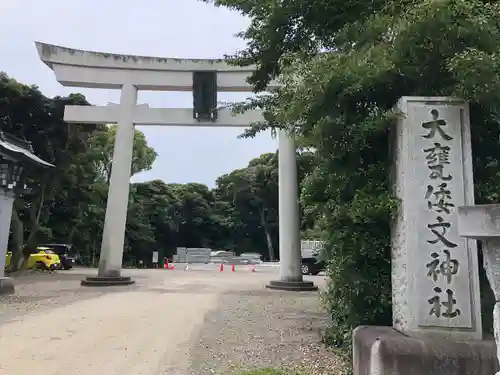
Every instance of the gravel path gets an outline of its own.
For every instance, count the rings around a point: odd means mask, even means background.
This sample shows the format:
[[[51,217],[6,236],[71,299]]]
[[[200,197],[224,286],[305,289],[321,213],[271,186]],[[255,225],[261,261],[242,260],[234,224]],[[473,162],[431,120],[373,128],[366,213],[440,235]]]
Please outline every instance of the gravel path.
[[[84,300],[99,297],[105,294],[124,292],[124,289],[120,287],[101,289],[102,288],[81,288],[80,283],[85,274],[77,272],[60,272],[56,273],[38,272],[34,272],[15,278],[16,290],[16,294],[12,295],[0,295],[0,324],[18,321],[22,321],[28,314],[39,313]],[[126,290],[137,289],[137,287],[133,287]]]
[[[219,298],[217,308],[206,316],[204,325],[190,352],[190,373],[194,375],[231,374],[239,371],[262,368],[297,367],[309,375],[340,374],[340,364],[336,355],[320,343],[322,333],[327,323],[326,315],[319,306],[317,293],[294,293],[262,290],[239,293],[226,293]]]
[[[86,274],[95,274],[95,270],[74,270],[67,273],[27,275],[16,279],[16,296],[0,296],[0,374],[19,375],[34,373],[41,375],[225,375],[240,370],[300,365],[306,368],[306,375],[339,375],[336,356],[319,343],[321,330],[326,326],[326,315],[319,307],[317,293],[297,293],[273,291],[263,288],[266,283],[277,276],[274,269],[263,269],[253,274],[243,267],[234,272],[220,272],[210,269],[189,271],[129,270],[125,272],[136,280],[136,285],[130,287],[100,288],[81,288],[80,281]],[[314,281],[321,285],[323,280],[317,276]]]

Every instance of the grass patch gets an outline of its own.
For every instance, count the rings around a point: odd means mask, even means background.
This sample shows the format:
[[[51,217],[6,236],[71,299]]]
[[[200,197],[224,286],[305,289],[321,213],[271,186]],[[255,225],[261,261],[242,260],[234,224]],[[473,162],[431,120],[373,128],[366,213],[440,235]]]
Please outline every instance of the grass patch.
[[[281,371],[280,371],[273,369],[259,369],[261,370],[257,370],[245,371],[238,374],[239,375],[286,375]]]
[[[274,369],[260,369],[256,370],[252,370],[248,371],[240,372],[236,375],[302,375],[296,371],[289,370],[289,371],[280,370]]]

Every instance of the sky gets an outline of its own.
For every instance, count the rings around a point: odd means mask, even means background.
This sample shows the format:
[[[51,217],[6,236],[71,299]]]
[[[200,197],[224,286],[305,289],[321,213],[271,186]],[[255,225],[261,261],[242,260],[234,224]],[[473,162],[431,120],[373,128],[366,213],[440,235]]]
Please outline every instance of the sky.
[[[66,95],[72,92],[82,92],[92,104],[101,105],[119,101],[119,91],[113,90],[66,88],[57,82],[52,71],[40,61],[34,43],[38,41],[78,49],[110,53],[179,58],[218,58],[244,48],[244,42],[233,35],[247,27],[248,20],[236,13],[194,0],[91,0],[79,1],[57,0],[0,0],[0,70],[23,83],[37,85],[46,96]],[[246,140],[236,139],[243,129],[239,128],[200,128],[152,127],[142,126],[137,128],[145,133],[148,142],[159,154],[151,170],[134,176],[133,181],[161,179],[169,183],[200,182],[212,187],[218,176],[246,166],[250,160],[266,152],[274,152],[277,147],[276,140],[271,138],[270,133],[263,133],[252,139]],[[148,103],[152,107],[175,108],[189,108],[193,105],[191,93],[161,92],[149,92],[139,91],[138,103]],[[237,101],[245,99],[249,94],[220,93],[218,97],[220,101]]]

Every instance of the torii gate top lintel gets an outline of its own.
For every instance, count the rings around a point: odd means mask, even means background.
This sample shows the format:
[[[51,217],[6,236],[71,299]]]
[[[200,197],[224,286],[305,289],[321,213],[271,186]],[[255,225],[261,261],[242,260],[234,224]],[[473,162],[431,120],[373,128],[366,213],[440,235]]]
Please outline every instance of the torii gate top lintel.
[[[52,68],[52,64],[72,64],[80,66],[107,68],[118,68],[148,70],[189,71],[217,71],[222,72],[226,71],[230,72],[239,71],[250,73],[256,68],[252,67],[239,67],[230,65],[222,59],[191,59],[169,58],[133,55],[115,54],[75,49],[39,42],[35,42],[40,59],[50,67]]]
[[[236,92],[249,92],[253,88],[245,81],[256,68],[252,66],[246,67],[233,66],[221,59],[186,59],[114,54],[73,49],[39,42],[35,42],[40,59],[55,72],[56,78],[63,86],[115,89],[119,89],[124,82],[132,84],[140,90],[179,91],[192,91],[192,73],[206,71],[217,72],[217,91]],[[276,88],[277,84],[273,82],[269,85],[269,89]]]

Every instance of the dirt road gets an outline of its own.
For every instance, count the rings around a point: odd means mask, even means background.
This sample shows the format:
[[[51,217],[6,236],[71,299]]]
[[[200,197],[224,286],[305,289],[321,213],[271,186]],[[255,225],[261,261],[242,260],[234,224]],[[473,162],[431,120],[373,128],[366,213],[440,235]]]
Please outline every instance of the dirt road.
[[[205,373],[209,374],[225,372],[231,360],[224,353],[227,349],[224,336],[230,346],[236,337],[228,337],[227,331],[220,337],[221,327],[250,324],[238,318],[239,301],[256,292],[266,297],[266,303],[272,305],[273,297],[283,295],[264,289],[265,283],[276,276],[276,269],[253,273],[242,270],[221,273],[214,270],[193,269],[186,272],[179,270],[135,270],[124,273],[134,277],[138,284],[134,287],[101,289],[79,287],[81,273],[96,273],[92,270],[72,270],[66,274],[26,277],[18,280],[17,295],[0,299],[0,374],[13,375],[37,374],[44,375],[145,375]],[[308,308],[316,308],[316,298],[308,294],[309,307],[300,306],[301,318]],[[207,367],[207,355],[213,356],[214,350],[218,359]],[[234,319],[232,323],[220,313],[229,311]],[[200,350],[200,344],[204,339],[210,347]],[[269,330],[268,323],[262,321],[263,330]],[[254,344],[248,341],[249,351]],[[298,297],[288,294],[290,300]],[[317,314],[310,319],[319,319]],[[280,332],[279,326],[273,329]]]

